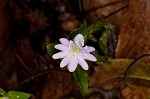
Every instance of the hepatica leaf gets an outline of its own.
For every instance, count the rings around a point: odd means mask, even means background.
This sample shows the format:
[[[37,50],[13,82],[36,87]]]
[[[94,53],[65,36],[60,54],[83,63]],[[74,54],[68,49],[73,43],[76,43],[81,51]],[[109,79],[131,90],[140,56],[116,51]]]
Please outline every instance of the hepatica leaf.
[[[6,93],[1,87],[0,90],[0,95],[5,95]]]
[[[84,21],[83,25],[79,28],[71,32],[69,36],[68,37],[69,39],[73,39],[77,34],[82,34],[84,36],[85,44],[87,39],[88,34],[89,33],[85,32],[85,30],[87,27],[87,23],[84,19]]]
[[[102,31],[106,30],[110,30],[111,29],[111,25],[107,22],[102,20],[103,21],[100,21],[96,22],[91,25],[90,25],[86,28],[86,32],[87,30],[89,34],[91,34],[99,30],[103,30]]]
[[[81,91],[83,95],[86,95],[88,91],[88,76],[83,69],[82,69],[79,65],[74,73],[75,76],[78,83],[79,83]]]
[[[109,32],[109,30],[104,30],[101,37],[99,38],[99,42],[100,50],[105,54],[107,54],[108,50],[107,43],[107,39]]]
[[[16,91],[9,91],[7,94],[8,98],[11,99],[28,99],[30,96],[30,94],[22,92]]]
[[[54,47],[56,45],[53,43],[49,44],[47,46],[47,51],[50,56],[52,56],[55,52],[56,51]]]
[[[84,37],[85,43],[86,43],[88,36],[88,35],[93,33],[99,30],[105,31],[105,33],[103,33],[104,35],[105,36],[101,38],[105,39],[103,38],[108,35],[104,34],[109,31],[110,31],[111,28],[109,23],[105,21],[100,21],[96,22],[91,25],[87,26],[87,21],[86,23],[85,19],[83,25],[79,28],[73,31],[72,31],[68,37],[69,39],[73,39],[77,34],[82,34]]]

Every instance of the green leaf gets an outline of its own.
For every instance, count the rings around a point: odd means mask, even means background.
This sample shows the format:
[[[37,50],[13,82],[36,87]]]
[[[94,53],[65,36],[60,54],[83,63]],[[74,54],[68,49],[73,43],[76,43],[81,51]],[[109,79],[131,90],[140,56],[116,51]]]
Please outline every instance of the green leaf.
[[[99,55],[95,58],[97,58],[97,62],[95,62],[99,65],[104,63],[105,61],[106,63],[106,57],[104,56]]]
[[[85,43],[87,39],[87,33],[84,32],[84,31],[87,27],[87,23],[85,19],[83,25],[79,28],[71,32],[69,36],[67,37],[72,40],[73,38],[74,40],[74,37],[78,34],[82,34],[84,37]]]
[[[75,76],[77,81],[80,86],[81,91],[83,95],[86,95],[88,91],[88,76],[83,69],[82,69],[79,65],[74,73]]]
[[[106,30],[110,30],[111,29],[111,25],[107,22],[103,20],[101,21],[96,22],[89,26],[85,29],[89,34],[91,34],[99,30],[103,30],[102,31]]]
[[[0,95],[2,95],[2,96],[6,94],[6,93],[1,87],[0,90]]]
[[[30,94],[22,92],[16,91],[9,91],[7,94],[8,98],[11,99],[28,99],[30,96]]]
[[[101,37],[99,38],[99,42],[100,50],[106,55],[108,51],[107,42],[107,38],[110,30],[104,30]]]
[[[50,56],[52,56],[55,52],[56,51],[54,47],[56,45],[53,43],[49,44],[47,46],[47,51]]]
[[[68,37],[70,39],[74,39],[74,37],[78,34],[82,34],[84,37],[85,43],[86,43],[88,36],[89,35],[99,30],[103,30],[101,31],[106,30],[104,31],[108,30],[112,29],[111,28],[109,23],[105,21],[99,21],[89,26],[87,26],[87,21],[86,23],[85,19],[83,25],[79,28],[73,31],[72,31]]]

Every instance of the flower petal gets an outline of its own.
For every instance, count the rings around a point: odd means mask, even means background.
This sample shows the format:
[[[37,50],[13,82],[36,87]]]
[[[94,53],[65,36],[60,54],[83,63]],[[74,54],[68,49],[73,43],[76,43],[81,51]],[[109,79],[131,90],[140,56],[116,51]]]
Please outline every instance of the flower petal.
[[[88,70],[88,68],[89,68],[87,63],[82,56],[78,56],[78,61],[80,65],[84,70]]]
[[[77,67],[78,63],[78,59],[79,58],[75,57],[69,62],[68,69],[70,72],[74,72]]]
[[[67,55],[61,62],[60,65],[61,69],[62,68],[66,66],[69,62],[71,57],[72,57],[72,54]]]
[[[69,40],[65,38],[60,38],[59,41],[64,45],[68,46],[69,44]]]
[[[86,46],[82,49],[86,50],[84,51],[89,53],[95,51],[95,48],[90,46]]]
[[[77,44],[79,44],[79,46],[84,46],[84,38],[82,34],[78,34],[74,39],[74,43]]]
[[[62,44],[58,44],[54,46],[56,49],[63,51],[67,51],[68,49],[68,47]]]
[[[93,56],[93,55],[88,53],[84,53],[84,55],[83,53],[84,59],[91,61],[95,61],[94,62],[98,60]]]
[[[54,59],[56,59],[63,58],[69,54],[68,52],[59,52],[55,54],[51,57]]]

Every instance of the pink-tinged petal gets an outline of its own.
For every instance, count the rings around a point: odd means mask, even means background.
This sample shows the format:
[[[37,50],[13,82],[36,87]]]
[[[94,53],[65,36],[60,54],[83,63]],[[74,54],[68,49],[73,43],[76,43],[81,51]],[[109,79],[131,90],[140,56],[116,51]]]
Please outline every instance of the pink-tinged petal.
[[[94,62],[98,60],[93,56],[93,55],[88,53],[84,53],[83,55],[85,60],[94,61]]]
[[[68,47],[62,44],[58,44],[54,46],[56,49],[63,51],[68,51]]]
[[[65,38],[60,38],[59,41],[64,45],[69,46],[69,40]]]
[[[84,38],[82,34],[78,34],[74,39],[74,43],[77,44],[79,44],[79,46],[84,46]]]
[[[68,69],[70,72],[74,72],[77,67],[78,63],[78,59],[79,58],[75,57],[69,62]]]
[[[80,65],[84,70],[88,70],[88,68],[89,68],[87,63],[82,56],[78,56],[78,61]]]
[[[95,48],[90,46],[86,46],[82,49],[84,49],[84,51],[89,53],[95,51]]]
[[[59,52],[55,54],[51,57],[54,59],[58,59],[63,58],[69,54],[68,52]]]
[[[72,56],[72,54],[70,54],[65,57],[64,58],[61,62],[60,65],[61,68],[65,67],[68,63],[69,63]]]

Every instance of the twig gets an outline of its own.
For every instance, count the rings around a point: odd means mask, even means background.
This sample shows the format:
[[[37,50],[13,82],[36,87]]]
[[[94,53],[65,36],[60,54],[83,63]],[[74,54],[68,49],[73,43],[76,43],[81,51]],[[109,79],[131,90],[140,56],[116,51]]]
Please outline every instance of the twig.
[[[16,53],[16,57],[23,66],[31,76],[32,73],[28,67],[24,62],[21,57],[17,54]]]
[[[83,6],[83,0],[78,0],[78,4],[80,12],[82,13],[84,9]]]
[[[75,12],[74,11],[71,5],[68,0],[64,0],[68,7],[71,13]]]
[[[89,13],[98,9],[103,8],[109,6],[114,5],[118,3],[123,2],[123,1],[126,2],[126,0],[120,0],[115,2],[114,2],[103,5],[92,9],[86,11],[84,10],[82,2],[78,2],[78,3],[81,13],[80,15],[76,15],[76,17],[79,17],[84,16]],[[115,14],[124,9],[128,7],[129,5],[128,4],[126,5],[111,13],[105,16],[102,16],[103,19],[104,17],[104,19],[109,17]],[[97,16],[97,15],[96,14],[96,16]]]
[[[124,9],[128,7],[130,5],[126,5],[117,10],[111,13],[106,16],[102,16],[103,19],[104,17],[104,19],[111,16]]]
[[[123,2],[123,0],[118,0],[120,1],[117,1],[103,5],[89,10],[87,11],[85,11],[85,13],[89,13],[96,10],[100,8],[103,8],[109,6],[114,5],[118,3]]]
[[[144,54],[134,60],[128,67],[125,72],[124,76],[120,84],[118,90],[119,88],[119,91],[123,89],[125,85],[126,82],[124,81],[126,81],[128,77],[128,73],[129,74],[131,69],[134,65],[136,62],[145,57],[149,57],[150,55],[150,54]]]
[[[71,73],[71,72],[63,70],[52,69],[49,69],[45,70],[30,77],[26,79],[19,84],[14,87],[13,90],[17,89],[17,88],[26,83],[36,78],[36,77],[43,76],[41,75],[46,74],[52,71],[58,71],[67,73]]]

